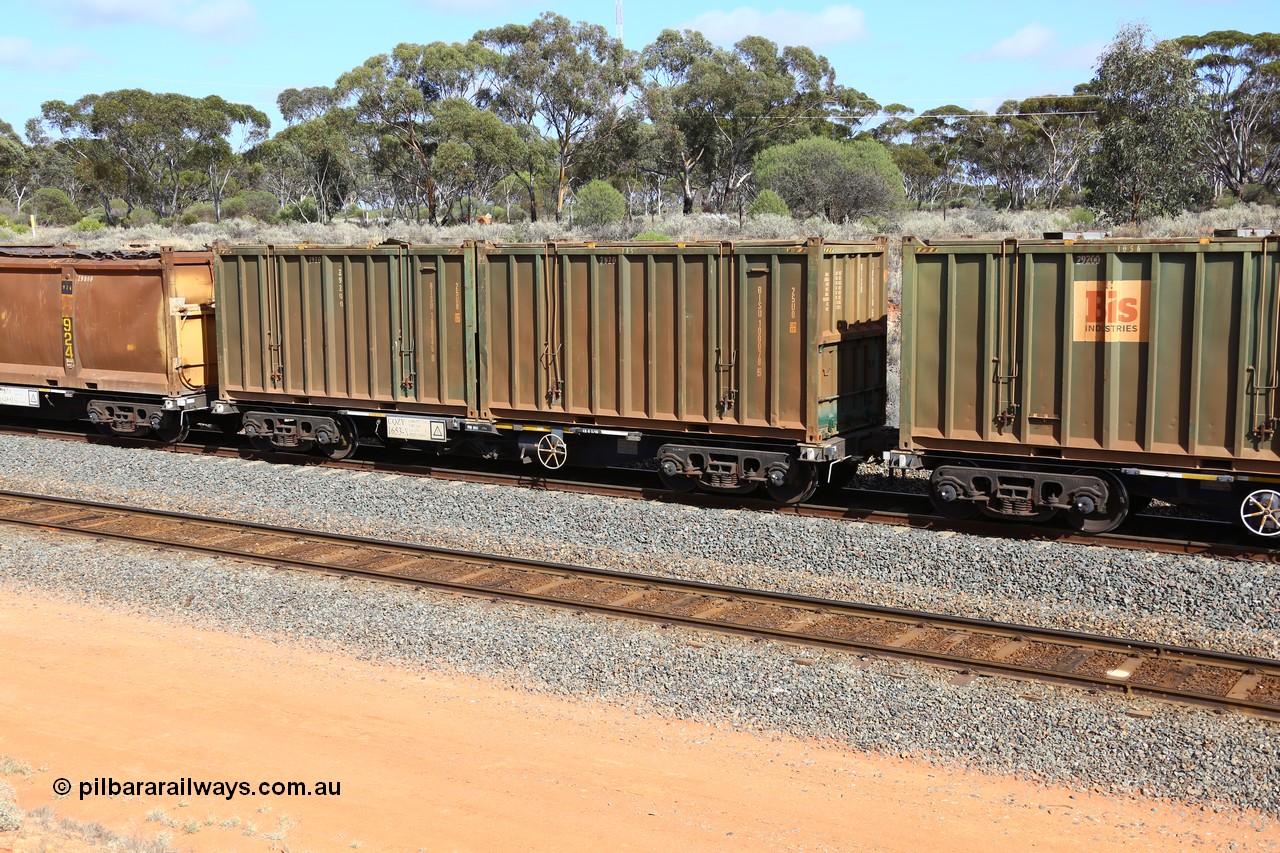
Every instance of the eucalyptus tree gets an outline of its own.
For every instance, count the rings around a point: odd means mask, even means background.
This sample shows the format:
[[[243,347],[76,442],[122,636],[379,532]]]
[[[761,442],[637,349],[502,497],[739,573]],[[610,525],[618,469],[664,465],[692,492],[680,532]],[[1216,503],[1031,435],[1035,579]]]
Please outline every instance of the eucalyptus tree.
[[[656,166],[664,174],[673,176],[679,183],[683,212],[686,216],[693,212],[696,194],[702,186],[703,164],[718,139],[714,105],[700,84],[700,75],[716,58],[716,47],[699,32],[691,30],[679,31],[668,29],[661,32],[655,41],[644,49],[641,59],[644,75],[640,99],[641,106],[654,131],[654,150]]]
[[[355,119],[365,125],[372,160],[396,179],[407,183],[426,201],[430,223],[437,224],[440,204],[437,153],[442,141],[438,118],[443,105],[461,102],[482,108],[492,101],[496,56],[481,44],[435,42],[427,45],[402,43],[390,53],[371,57],[362,65],[340,76],[333,91],[336,103],[350,108]]]
[[[118,193],[130,208],[143,203],[168,216],[180,210],[193,185],[185,173],[204,170],[210,163],[225,163],[232,153],[231,140],[264,138],[270,123],[265,114],[250,105],[231,103],[217,96],[198,98],[173,93],[158,94],[135,88],[86,96],[71,104],[56,100],[43,103],[38,127],[78,159],[102,199],[110,219],[110,197]]]
[[[1203,89],[1207,95],[1212,117],[1204,146],[1215,177],[1227,191],[1239,196],[1248,183],[1260,184],[1276,189],[1280,184],[1280,33],[1249,34],[1232,30],[1178,38],[1175,43],[1193,60]]]
[[[1174,41],[1153,43],[1146,25],[1124,26],[1100,57],[1096,77],[1082,88],[1084,93],[1094,96],[1100,130],[1099,144],[1091,163],[1087,182],[1092,204],[1112,219],[1138,222],[1152,216],[1178,213],[1186,209],[1207,187],[1207,176],[1200,167],[1199,148],[1209,130],[1209,115],[1199,87],[1194,66]]]
[[[473,41],[497,53],[497,83],[493,105],[508,122],[539,130],[554,146],[554,165],[556,172],[556,218],[561,217],[572,174],[584,143],[613,133],[619,123],[621,101],[639,80],[639,65],[635,53],[627,49],[601,26],[584,22],[575,23],[548,11],[528,25],[513,24],[476,32]],[[531,194],[535,174],[529,170]]]
[[[792,212],[803,216],[820,214],[833,223],[886,212],[901,205],[904,199],[902,178],[886,147],[873,139],[841,140],[812,136],[787,145],[771,147],[757,156],[754,165],[756,185],[775,191],[784,201]]]
[[[716,132],[711,161],[706,163],[722,213],[730,209],[751,177],[753,160],[760,152],[773,145],[784,144],[831,128],[834,122],[850,131],[879,108],[872,100],[835,82],[835,73],[828,60],[806,47],[786,47],[779,51],[775,43],[758,35],[741,39],[731,51],[717,50],[711,57],[699,62],[693,72],[694,88],[688,109],[707,111]]]

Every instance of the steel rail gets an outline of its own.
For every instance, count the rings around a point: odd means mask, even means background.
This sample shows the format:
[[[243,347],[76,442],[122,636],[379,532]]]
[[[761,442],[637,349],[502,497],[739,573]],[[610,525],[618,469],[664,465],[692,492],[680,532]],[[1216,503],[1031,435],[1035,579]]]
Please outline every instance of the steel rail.
[[[860,654],[923,661],[952,669],[1157,696],[1172,701],[1231,709],[1280,720],[1280,661],[1208,650],[783,593],[502,556],[105,503],[0,491],[0,522],[81,534],[268,564],[427,587],[448,592],[547,605],[835,649]]]

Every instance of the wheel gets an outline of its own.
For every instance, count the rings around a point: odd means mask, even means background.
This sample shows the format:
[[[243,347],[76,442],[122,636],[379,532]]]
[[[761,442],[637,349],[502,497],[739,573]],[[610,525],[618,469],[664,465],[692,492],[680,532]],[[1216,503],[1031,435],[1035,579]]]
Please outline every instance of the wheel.
[[[178,444],[185,440],[189,433],[189,426],[184,415],[180,413],[171,417],[165,417],[160,427],[151,429],[152,435],[160,442],[166,444]]]
[[[1128,492],[1119,479],[1109,472],[1093,470],[1081,470],[1074,472],[1078,475],[1094,476],[1105,481],[1110,495],[1106,510],[1094,509],[1090,511],[1082,511],[1075,507],[1068,509],[1063,515],[1069,525],[1078,531],[1089,534],[1100,534],[1115,530],[1128,517],[1130,506]]]
[[[1261,489],[1252,492],[1243,499],[1240,510],[1240,518],[1247,529],[1253,534],[1265,537],[1274,537],[1280,534],[1280,492],[1272,489]]]
[[[956,520],[963,520],[973,518],[979,514],[980,509],[976,502],[960,499],[953,484],[947,483],[939,483],[936,479],[931,477],[929,488],[929,498],[936,512],[945,518]]]
[[[317,442],[322,453],[332,460],[338,461],[350,458],[355,454],[358,447],[358,441],[355,426],[349,419],[342,418],[334,420],[340,432],[335,442]]]
[[[813,495],[819,485],[819,473],[817,467],[809,463],[795,462],[789,466],[782,482],[775,484],[771,478],[766,481],[766,491],[774,500],[784,504],[797,504],[802,503]]]
[[[250,442],[254,449],[263,452],[275,452],[276,450],[270,439],[264,436],[259,436],[255,435],[249,437]]]
[[[678,459],[670,456],[659,461],[658,472],[663,485],[670,491],[681,493],[691,492],[698,487],[698,479],[681,473],[682,467]]]
[[[548,470],[557,470],[563,467],[567,460],[568,452],[566,443],[560,435],[553,433],[547,433],[539,439],[536,449],[539,462]]]

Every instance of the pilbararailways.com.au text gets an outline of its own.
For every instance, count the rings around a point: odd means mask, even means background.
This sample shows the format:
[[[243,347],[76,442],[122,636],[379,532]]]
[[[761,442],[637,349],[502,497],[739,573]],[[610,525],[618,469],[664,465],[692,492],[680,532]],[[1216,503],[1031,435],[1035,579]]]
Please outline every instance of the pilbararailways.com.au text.
[[[265,781],[256,783],[237,780],[215,781],[197,780],[187,777],[175,780],[117,780],[112,777],[100,777],[78,782],[79,799],[101,796],[175,796],[184,797],[213,796],[231,800],[237,796],[341,796],[341,782],[321,780],[314,782],[290,781]],[[52,783],[55,793],[66,796],[72,787],[69,780],[61,778]]]

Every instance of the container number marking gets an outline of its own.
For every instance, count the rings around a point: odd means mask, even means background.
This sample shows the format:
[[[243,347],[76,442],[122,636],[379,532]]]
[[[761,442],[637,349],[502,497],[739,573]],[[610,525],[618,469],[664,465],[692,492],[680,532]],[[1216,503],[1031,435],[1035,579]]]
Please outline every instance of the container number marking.
[[[38,408],[40,404],[38,391],[33,389],[5,386],[0,386],[0,405],[31,407]]]
[[[62,336],[64,363],[66,368],[71,369],[75,367],[74,352],[74,344],[73,319],[67,315],[62,318]]]
[[[445,442],[447,438],[447,420],[422,417],[388,415],[386,419],[387,437],[396,439],[441,442]]]

